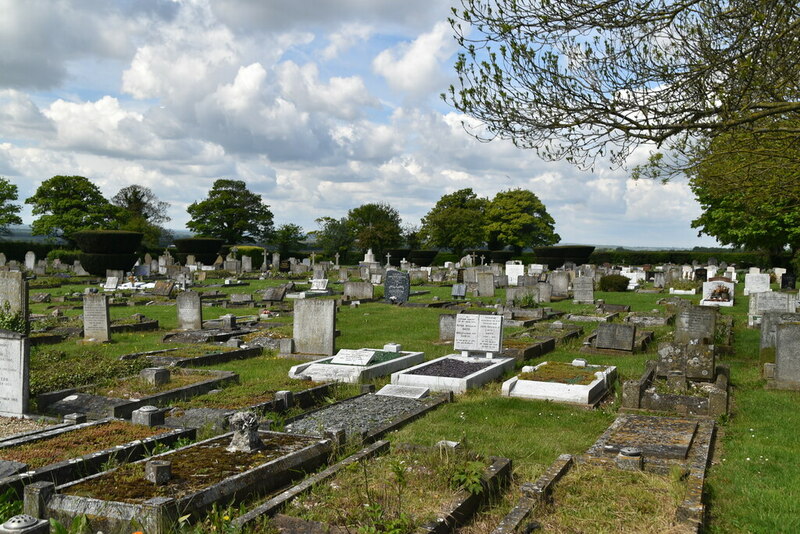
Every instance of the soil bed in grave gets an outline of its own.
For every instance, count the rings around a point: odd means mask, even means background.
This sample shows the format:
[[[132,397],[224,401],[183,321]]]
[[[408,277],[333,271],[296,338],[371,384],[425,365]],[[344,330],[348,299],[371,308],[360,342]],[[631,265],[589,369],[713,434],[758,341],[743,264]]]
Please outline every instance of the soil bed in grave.
[[[67,432],[45,439],[22,445],[0,449],[0,459],[18,461],[29,465],[29,469],[34,469],[97,451],[164,433],[166,429],[132,424],[121,421],[109,421],[108,423],[90,426]]]
[[[387,454],[364,461],[350,469],[342,469],[333,478],[315,486],[310,493],[301,496],[292,501],[283,513],[308,520],[318,521],[359,531],[372,532],[369,527],[375,527],[377,523],[403,525],[402,532],[410,532],[426,523],[435,520],[448,502],[452,500],[463,480],[476,480],[488,464],[468,451],[458,450],[441,451],[427,448],[411,449],[398,448]],[[375,520],[375,510],[380,510],[380,518]]]
[[[563,362],[549,362],[540,366],[534,371],[522,373],[518,376],[519,380],[530,380],[544,382],[551,382],[580,385],[589,385],[598,378],[594,375],[598,368],[584,368],[573,366],[572,364]]]
[[[464,378],[468,376],[492,365],[495,362],[465,362],[450,358],[446,358],[406,373],[408,374],[454,378]]]
[[[86,393],[108,397],[127,399],[139,399],[209,380],[217,377],[213,373],[200,371],[189,372],[179,368],[170,368],[170,381],[158,386],[152,385],[140,377],[132,377],[118,380],[91,388]]]
[[[609,469],[587,464],[577,464],[553,487],[552,504],[536,510],[532,518],[542,525],[542,531],[555,534],[563,534],[579,532],[656,534],[686,532],[685,527],[681,527],[676,519],[676,513],[685,493],[685,483],[680,480],[680,470],[667,476],[639,471],[630,471],[613,468]]]
[[[200,408],[223,409],[235,409],[247,406],[253,406],[272,401],[277,390],[264,390],[256,392],[252,391],[252,385],[239,384],[241,385],[230,385],[215,393],[207,393],[185,401],[173,402],[173,406],[183,409]],[[296,381],[296,383],[284,389],[296,392],[312,388],[323,384],[311,381]]]
[[[65,494],[111,501],[138,504],[155,497],[167,497],[178,499],[218,483],[230,477],[299,450],[316,442],[313,438],[273,433],[262,437],[265,447],[254,453],[226,451],[231,439],[230,435],[186,447],[155,458],[171,461],[172,479],[166,484],[157,486],[146,480],[144,475],[145,463],[128,464],[85,481],[63,488]]]

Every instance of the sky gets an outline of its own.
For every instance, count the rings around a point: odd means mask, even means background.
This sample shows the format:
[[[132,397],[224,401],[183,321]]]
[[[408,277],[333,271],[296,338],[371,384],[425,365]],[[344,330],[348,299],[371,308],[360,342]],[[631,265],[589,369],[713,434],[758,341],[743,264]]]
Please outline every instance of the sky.
[[[20,202],[33,195],[39,183],[55,175],[80,175],[89,178],[108,199],[124,187],[135,184],[149,187],[160,200],[170,203],[168,228],[183,229],[188,220],[187,205],[205,199],[215,179],[241,179],[271,207],[276,225],[294,223],[311,232],[320,216],[345,217],[348,210],[369,202],[387,202],[399,212],[405,224],[417,225],[442,195],[468,187],[490,200],[497,192],[517,188],[530,189],[544,202],[564,243],[651,247],[716,246],[716,241],[689,227],[701,210],[683,179],[666,183],[630,180],[630,168],[647,157],[647,146],[635,151],[624,170],[598,164],[591,173],[562,162],[547,162],[504,141],[480,142],[468,135],[463,125],[471,120],[439,98],[456,79],[453,67],[458,48],[447,20],[451,3],[432,0],[62,0],[0,0],[0,175],[18,186]],[[22,221],[33,222],[29,205],[23,204]]]

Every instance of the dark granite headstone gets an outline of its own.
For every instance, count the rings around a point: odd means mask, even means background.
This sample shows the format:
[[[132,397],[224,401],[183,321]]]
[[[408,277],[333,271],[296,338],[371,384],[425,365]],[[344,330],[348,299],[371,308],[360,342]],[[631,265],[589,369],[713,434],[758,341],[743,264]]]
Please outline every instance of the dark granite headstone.
[[[408,301],[410,293],[410,278],[407,272],[391,270],[386,272],[384,288],[384,297],[388,302],[401,303]]]
[[[279,286],[277,287],[272,287],[266,288],[261,291],[262,299],[266,301],[278,302],[283,300],[285,296],[287,290],[286,286]]]
[[[708,273],[707,269],[703,268],[698,268],[700,269],[695,269],[694,274],[695,272],[695,280],[700,281],[707,281],[707,273]]]
[[[713,343],[715,335],[717,311],[713,308],[694,306],[680,308],[677,313],[674,336],[674,340],[679,343],[687,343],[691,341],[704,341],[709,344]]]
[[[786,273],[782,274],[781,281],[781,289],[785,289],[794,290],[796,285],[796,275],[792,273]]]
[[[633,352],[636,334],[636,325],[630,325],[607,323],[600,323],[598,326],[595,347],[599,349],[607,349],[629,351]]]

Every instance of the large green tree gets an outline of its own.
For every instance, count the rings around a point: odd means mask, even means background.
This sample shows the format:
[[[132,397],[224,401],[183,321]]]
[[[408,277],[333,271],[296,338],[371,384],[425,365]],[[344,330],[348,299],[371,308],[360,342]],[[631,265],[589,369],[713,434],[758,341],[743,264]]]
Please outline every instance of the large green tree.
[[[189,205],[187,211],[192,219],[186,224],[189,229],[201,235],[220,238],[229,244],[252,242],[268,242],[273,233],[273,214],[262,200],[261,196],[250,191],[243,180],[218,179],[214,183],[206,199]]]
[[[750,132],[727,132],[696,148],[694,164],[690,172],[690,186],[704,212],[691,224],[702,233],[715,237],[720,243],[778,254],[787,246],[796,252],[800,250],[800,139],[789,137],[762,136],[754,138]]]
[[[560,236],[554,231],[555,221],[547,211],[545,206],[532,191],[521,189],[515,189],[507,191],[498,192],[486,208],[485,215],[485,229],[490,249],[496,249],[511,245],[518,255],[524,247],[529,247],[550,245],[560,242]]]
[[[617,164],[623,163],[634,148],[645,142],[680,151],[688,140],[744,126],[752,133],[776,133],[771,117],[799,116],[800,108],[800,22],[800,3],[782,0],[574,0],[564,2],[545,0],[461,0],[462,8],[453,8],[452,26],[463,49],[455,66],[459,81],[444,97],[457,108],[484,123],[474,134],[486,138],[499,137],[512,140],[517,146],[534,149],[546,160],[566,159],[588,169],[599,156],[608,156]],[[799,136],[800,128],[793,126],[789,132]]]
[[[441,248],[449,248],[459,256],[465,248],[481,246],[485,242],[484,214],[489,203],[487,199],[478,197],[471,188],[465,188],[442,196],[436,204],[422,219],[421,233],[426,245]]]
[[[10,224],[22,224],[22,220],[18,214],[21,210],[21,206],[10,202],[18,200],[18,191],[17,186],[6,179],[0,176],[0,235],[7,235],[11,232],[7,229]]]
[[[120,229],[144,233],[143,244],[151,248],[157,248],[160,243],[160,238],[165,231],[160,224],[171,219],[166,213],[169,204],[159,200],[149,188],[138,185],[131,185],[122,189],[111,199],[111,203],[119,208]]]
[[[103,196],[98,187],[82,176],[66,176],[58,175],[42,182],[33,195],[24,201],[32,206],[32,214],[40,216],[32,222],[32,234],[63,238],[74,245],[71,235],[81,230],[104,229],[116,229],[119,225],[117,217],[118,209]]]
[[[279,226],[274,233],[271,240],[271,244],[275,246],[280,254],[285,257],[292,251],[298,251],[302,246],[307,234],[303,231],[302,227],[295,224],[288,223]]]
[[[348,223],[352,230],[356,246],[363,250],[372,249],[377,258],[382,257],[385,250],[399,245],[403,241],[400,214],[387,203],[368,203],[348,211]]]
[[[325,256],[329,258],[334,258],[337,253],[340,255],[340,261],[346,261],[346,257],[353,243],[353,231],[346,218],[337,219],[330,217],[322,217],[316,219],[316,223],[320,226],[320,229],[310,233],[315,237],[316,245],[322,249]]]

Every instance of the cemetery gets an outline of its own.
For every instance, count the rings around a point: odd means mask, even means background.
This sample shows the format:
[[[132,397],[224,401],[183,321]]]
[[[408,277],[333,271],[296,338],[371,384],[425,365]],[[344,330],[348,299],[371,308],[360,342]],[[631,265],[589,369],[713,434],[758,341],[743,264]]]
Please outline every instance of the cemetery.
[[[396,268],[353,269],[345,282],[328,280],[315,264],[295,277],[277,270],[205,271],[206,279],[168,285],[184,268],[173,260],[174,273],[138,277],[143,285],[103,292],[108,279],[47,266],[58,282],[28,295],[35,278],[21,271],[7,271],[2,299],[24,309],[29,320],[1,335],[3,379],[0,383],[0,423],[34,425],[0,436],[0,488],[9,489],[21,511],[66,525],[82,517],[102,532],[171,532],[176,527],[199,529],[224,508],[228,526],[254,532],[267,528],[321,532],[337,528],[376,525],[366,508],[379,505],[383,520],[409,532],[436,523],[464,532],[521,532],[533,522],[567,529],[577,503],[617,487],[620,502],[599,502],[598,525],[632,507],[632,518],[659,503],[651,525],[698,530],[709,522],[707,486],[736,503],[735,488],[715,482],[719,469],[728,477],[742,476],[715,457],[716,424],[759,426],[754,417],[769,419],[750,399],[798,391],[796,292],[758,286],[745,297],[743,284],[731,284],[729,306],[717,306],[709,294],[676,296],[653,286],[652,277],[636,277],[637,290],[603,291],[570,269],[536,274],[552,282],[555,297],[540,303],[541,293],[507,295],[529,287],[517,264],[510,264],[516,284],[481,289],[478,270],[474,282],[457,268],[431,267],[427,278]],[[475,288],[454,299],[459,273]],[[148,324],[144,329],[117,330],[113,325]],[[598,277],[613,269],[599,264],[590,270]],[[492,265],[495,283],[505,266]],[[730,387],[747,379],[735,398]],[[501,501],[485,499],[491,487]],[[52,334],[46,345],[32,341]],[[726,458],[748,454],[726,450]],[[161,281],[159,295],[147,294]],[[96,432],[84,441],[80,432]]]

